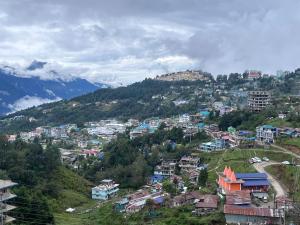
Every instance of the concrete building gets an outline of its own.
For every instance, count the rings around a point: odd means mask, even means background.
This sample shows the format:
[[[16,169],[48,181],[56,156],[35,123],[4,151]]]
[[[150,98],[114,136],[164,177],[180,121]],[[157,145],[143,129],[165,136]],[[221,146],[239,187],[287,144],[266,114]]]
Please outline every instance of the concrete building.
[[[258,142],[267,143],[274,143],[275,141],[275,139],[278,135],[278,130],[277,128],[270,125],[264,125],[256,128],[256,139]]]
[[[200,158],[196,157],[187,156],[183,156],[179,162],[179,167],[184,170],[192,170],[197,169],[200,163]]]
[[[264,109],[269,105],[271,104],[271,95],[269,92],[265,91],[252,91],[248,92],[248,107],[251,111],[258,112],[262,111]]]
[[[174,160],[170,160],[168,161],[164,161],[159,165],[156,166],[154,170],[154,175],[160,175],[164,177],[169,177],[174,175],[175,173],[176,162]]]
[[[100,185],[96,186],[97,187],[92,188],[92,199],[101,200],[107,200],[111,197],[115,195],[119,190],[119,184],[116,184],[113,180],[107,179],[103,180],[102,180]]]
[[[11,199],[16,197],[16,195],[15,195],[10,192],[10,188],[11,188],[17,185],[17,183],[15,183],[9,180],[0,180],[0,225],[7,224],[14,221],[15,219],[15,218],[8,216],[7,213],[12,210],[16,208],[17,207],[7,204],[6,202]]]

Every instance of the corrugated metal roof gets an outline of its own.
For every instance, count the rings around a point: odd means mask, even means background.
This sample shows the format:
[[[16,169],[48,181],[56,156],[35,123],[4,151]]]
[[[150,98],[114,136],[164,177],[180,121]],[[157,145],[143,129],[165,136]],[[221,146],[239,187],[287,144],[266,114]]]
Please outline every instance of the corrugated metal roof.
[[[251,204],[251,200],[250,191],[246,190],[241,190],[243,191],[238,191],[230,192],[226,193],[226,204],[233,205],[247,205]]]
[[[244,179],[242,180],[249,179],[267,179],[267,175],[264,173],[237,173],[235,174],[237,179]]]
[[[216,195],[204,195],[200,197],[199,201],[196,205],[196,208],[217,208],[218,206],[218,196]]]
[[[269,181],[266,179],[262,180],[262,179],[260,180],[246,180],[242,185],[246,187],[253,186],[269,186]]]
[[[272,210],[268,208],[260,208],[248,207],[250,208],[236,206],[232,205],[224,205],[224,213],[226,214],[243,215],[252,216],[269,217],[274,217],[273,214]]]

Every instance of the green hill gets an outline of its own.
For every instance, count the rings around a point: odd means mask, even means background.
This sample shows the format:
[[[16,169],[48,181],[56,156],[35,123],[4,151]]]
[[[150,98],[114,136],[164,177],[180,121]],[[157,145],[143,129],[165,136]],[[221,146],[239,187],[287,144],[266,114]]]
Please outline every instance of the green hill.
[[[81,124],[87,121],[93,121],[110,118],[126,119],[131,118],[142,119],[155,116],[166,117],[187,112],[195,112],[201,108],[211,104],[216,101],[221,101],[233,105],[244,105],[247,97],[238,95],[242,92],[261,89],[273,92],[271,97],[275,98],[293,94],[291,91],[294,86],[294,80],[300,76],[300,70],[297,70],[281,78],[269,77],[264,77],[257,80],[251,80],[246,79],[240,74],[231,74],[227,76],[218,76],[215,80],[211,75],[207,75],[209,79],[194,81],[183,80],[179,81],[165,81],[148,79],[125,87],[101,89],[89,94],[71,99],[43,105],[14,113],[5,117],[0,120],[0,132],[12,132],[27,131],[39,126],[48,125],[58,125],[68,123],[74,123]]]

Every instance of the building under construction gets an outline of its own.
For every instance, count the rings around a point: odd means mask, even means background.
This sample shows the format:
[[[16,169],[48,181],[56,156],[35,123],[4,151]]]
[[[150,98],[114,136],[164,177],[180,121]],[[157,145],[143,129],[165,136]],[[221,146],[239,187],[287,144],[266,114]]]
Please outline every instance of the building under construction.
[[[262,111],[264,109],[269,105],[271,104],[271,96],[270,92],[266,91],[249,91],[248,94],[248,107],[251,111],[258,112]]]
[[[8,212],[16,208],[17,207],[7,204],[6,202],[11,199],[16,197],[16,195],[15,195],[10,192],[10,188],[15,186],[18,184],[8,180],[0,180],[0,225],[8,224],[9,223],[14,221],[15,220],[14,218],[7,215]]]

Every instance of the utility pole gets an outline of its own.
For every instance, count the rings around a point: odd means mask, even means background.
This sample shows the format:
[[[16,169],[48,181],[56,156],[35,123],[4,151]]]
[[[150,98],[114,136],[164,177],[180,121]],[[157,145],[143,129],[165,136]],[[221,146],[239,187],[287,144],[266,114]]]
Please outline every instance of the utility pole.
[[[0,192],[0,215],[1,219],[0,217],[1,221],[0,219],[0,225],[4,225],[4,215],[2,210],[1,209],[2,205],[1,207],[2,203],[3,194],[4,193]]]

